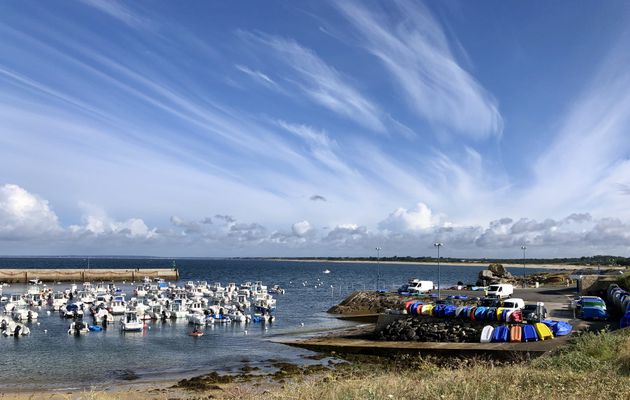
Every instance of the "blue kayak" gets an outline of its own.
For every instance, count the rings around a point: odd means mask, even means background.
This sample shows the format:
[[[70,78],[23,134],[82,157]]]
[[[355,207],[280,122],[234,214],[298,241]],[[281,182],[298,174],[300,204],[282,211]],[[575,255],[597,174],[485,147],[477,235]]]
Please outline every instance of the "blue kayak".
[[[570,334],[572,330],[572,326],[568,323],[563,321],[549,320],[544,320],[541,322],[546,325],[551,329],[554,336],[564,336]]]
[[[486,311],[485,316],[485,320],[488,321],[495,321],[496,319],[496,308],[494,307],[489,307]]]
[[[481,321],[485,320],[486,307],[477,307],[474,314],[475,320]]]
[[[444,304],[437,304],[434,308],[433,310],[434,316],[438,317],[442,317],[444,316],[445,306]]]
[[[506,326],[502,325],[501,326],[495,327],[492,334],[492,342],[508,342],[509,340],[509,330]]]
[[[94,325],[90,325],[89,327],[88,325],[88,330],[92,332],[98,332],[103,331],[103,328],[99,326]]]
[[[532,325],[523,325],[522,332],[522,339],[525,343],[526,342],[538,341],[538,336],[535,327]]]
[[[453,305],[446,305],[444,309],[444,316],[447,317],[455,317],[456,313],[457,307]]]
[[[627,311],[621,319],[620,322],[620,328],[623,328],[630,327],[630,310],[628,311]]]

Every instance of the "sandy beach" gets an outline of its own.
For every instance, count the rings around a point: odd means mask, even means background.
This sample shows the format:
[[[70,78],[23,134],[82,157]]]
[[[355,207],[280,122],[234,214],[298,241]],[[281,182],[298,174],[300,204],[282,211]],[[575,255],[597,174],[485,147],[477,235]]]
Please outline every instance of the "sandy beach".
[[[299,262],[320,263],[324,264],[329,263],[347,263],[376,264],[377,260],[333,260],[311,259],[274,258],[269,261],[288,262]],[[525,264],[525,269],[539,269],[564,270],[597,269],[597,266],[589,266],[570,264]],[[381,264],[391,264],[417,266],[433,266],[437,264],[433,262],[397,261],[383,261],[377,261]],[[486,267],[491,263],[471,262],[441,262],[440,265],[451,266],[459,266]],[[516,263],[502,263],[503,266],[509,268],[523,268],[523,264]],[[611,266],[602,266],[603,269],[618,269],[623,270],[623,267]]]

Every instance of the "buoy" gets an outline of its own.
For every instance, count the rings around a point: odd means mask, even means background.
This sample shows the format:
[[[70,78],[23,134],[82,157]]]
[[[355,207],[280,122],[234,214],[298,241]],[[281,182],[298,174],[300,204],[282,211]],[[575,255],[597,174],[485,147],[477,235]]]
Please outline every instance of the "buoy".
[[[37,326],[40,326],[41,325],[40,322],[37,322]]]
[[[247,335],[248,333],[247,329],[246,331],[245,329],[244,334]]]
[[[302,321],[300,324],[301,327],[304,327],[304,323]]]
[[[47,315],[50,315],[51,313],[51,312],[49,309],[47,312]]]
[[[44,333],[47,333],[48,332],[47,329],[44,329]]]

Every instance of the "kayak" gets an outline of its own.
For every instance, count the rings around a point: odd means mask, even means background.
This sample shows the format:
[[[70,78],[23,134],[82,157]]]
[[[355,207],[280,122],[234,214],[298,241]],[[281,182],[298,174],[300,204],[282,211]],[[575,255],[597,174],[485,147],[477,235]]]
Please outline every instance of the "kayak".
[[[188,334],[190,335],[188,336],[199,337],[204,335],[204,332],[196,331],[194,331]]]
[[[510,315],[510,322],[522,322],[523,320],[522,310],[514,310]]]
[[[474,314],[474,319],[480,321],[485,320],[485,318],[486,308],[481,306],[482,307],[476,307]]]
[[[492,342],[507,342],[509,338],[509,332],[508,328],[504,325],[502,325],[495,328],[494,328],[492,336]]]
[[[482,330],[480,342],[483,343],[487,343],[491,342],[494,328],[492,326],[488,325],[487,325]]]
[[[538,341],[538,336],[536,332],[535,326],[527,324],[529,325],[523,325],[522,328],[522,339],[525,343],[526,342]]]
[[[522,340],[522,330],[521,326],[517,325],[515,325],[510,328],[510,337],[509,341],[512,342],[521,342]]]
[[[501,317],[503,312],[505,308],[503,307],[498,307],[496,310],[496,319],[497,321],[501,321]]]
[[[543,320],[542,323],[548,326],[551,330],[554,336],[564,336],[570,334],[572,330],[572,325],[567,322],[563,321],[549,320]]]
[[[456,316],[456,312],[458,308],[457,306],[451,305],[447,305],[444,309],[444,316],[447,317],[454,317]]]
[[[535,328],[540,340],[553,339],[553,334],[548,326],[543,323],[539,322],[535,324]]]

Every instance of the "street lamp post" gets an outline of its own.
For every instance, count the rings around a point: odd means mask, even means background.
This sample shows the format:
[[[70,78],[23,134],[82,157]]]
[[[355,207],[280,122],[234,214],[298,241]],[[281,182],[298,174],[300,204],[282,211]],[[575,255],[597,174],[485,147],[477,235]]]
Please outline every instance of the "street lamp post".
[[[380,247],[376,247],[375,249],[377,252],[377,275],[376,288],[377,292],[379,290],[380,280],[380,251],[383,249]]]
[[[523,246],[522,244],[521,249],[523,252],[523,288],[527,287],[526,286],[526,276],[525,261],[525,257],[527,248],[524,244]]]
[[[437,258],[438,274],[437,278],[438,296],[438,301],[441,297],[440,278],[440,253],[440,249],[443,245],[443,243],[437,242],[438,243],[434,243],[434,247],[438,248],[437,249]]]

